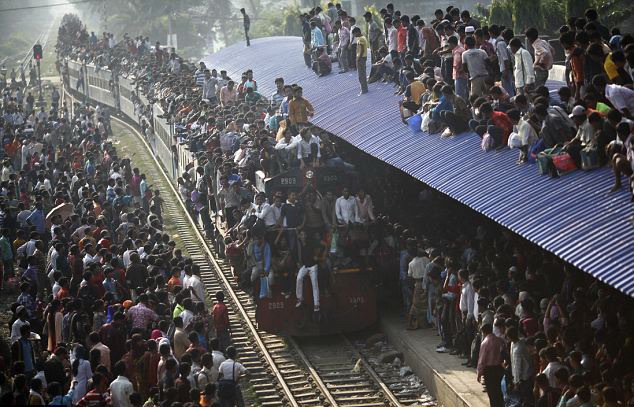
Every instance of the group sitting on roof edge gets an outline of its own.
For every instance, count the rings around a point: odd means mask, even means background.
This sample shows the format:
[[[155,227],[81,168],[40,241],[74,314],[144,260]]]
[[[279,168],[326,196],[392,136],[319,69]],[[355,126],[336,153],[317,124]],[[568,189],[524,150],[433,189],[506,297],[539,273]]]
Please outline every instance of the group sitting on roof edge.
[[[368,11],[363,16],[365,22],[360,24],[341,7],[330,3],[324,12],[319,6],[302,16],[305,63],[321,76],[330,74],[334,60],[338,62],[340,74],[357,69],[362,93],[368,92],[368,83],[381,82],[393,83],[403,99],[399,104],[402,120],[414,130],[448,137],[475,132],[481,139],[481,148],[486,151],[508,147],[519,149],[518,163],[537,163],[538,172],[556,177],[577,169],[590,170],[609,164],[615,175],[614,191],[621,187],[621,177],[626,176],[632,192],[634,160],[631,135],[634,127],[634,93],[632,89],[634,65],[634,36],[614,28],[610,31],[600,22],[597,10],[587,9],[583,18],[572,17],[560,29],[559,41],[565,52],[566,84],[557,90],[558,98],[552,98],[546,83],[555,60],[555,50],[533,27],[525,31],[526,44],[509,28],[497,25],[483,26],[466,11],[450,6],[445,11],[436,9],[434,20],[428,25],[418,16],[403,15],[390,4],[380,11],[380,20]],[[365,69],[368,53],[372,56],[370,74],[366,76]]]

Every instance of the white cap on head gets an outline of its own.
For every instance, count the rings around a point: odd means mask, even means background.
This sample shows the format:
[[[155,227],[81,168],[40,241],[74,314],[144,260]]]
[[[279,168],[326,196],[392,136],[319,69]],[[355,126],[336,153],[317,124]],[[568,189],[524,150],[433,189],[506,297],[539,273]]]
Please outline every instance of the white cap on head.
[[[585,116],[587,111],[586,108],[580,105],[576,105],[572,110],[572,113],[568,116],[571,118],[575,116]]]

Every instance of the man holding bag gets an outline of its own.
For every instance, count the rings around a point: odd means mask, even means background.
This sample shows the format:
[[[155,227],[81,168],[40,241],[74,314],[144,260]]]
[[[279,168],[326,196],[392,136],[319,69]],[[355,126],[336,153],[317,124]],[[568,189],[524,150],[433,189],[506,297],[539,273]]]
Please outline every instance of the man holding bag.
[[[227,359],[219,365],[218,395],[220,402],[223,407],[227,407],[244,406],[244,401],[239,382],[241,378],[249,376],[248,370],[240,363],[235,361],[237,355],[237,351],[233,346],[229,346],[226,350]]]

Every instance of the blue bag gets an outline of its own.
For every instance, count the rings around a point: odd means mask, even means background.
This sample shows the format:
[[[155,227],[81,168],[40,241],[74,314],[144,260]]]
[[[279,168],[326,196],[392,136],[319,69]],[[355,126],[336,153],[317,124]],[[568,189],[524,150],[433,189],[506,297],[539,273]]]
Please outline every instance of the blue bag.
[[[260,278],[260,289],[259,298],[262,299],[268,296],[269,294],[269,285],[268,276],[263,274]]]
[[[421,115],[417,114],[406,119],[408,126],[414,133],[422,131],[421,130],[422,119]]]

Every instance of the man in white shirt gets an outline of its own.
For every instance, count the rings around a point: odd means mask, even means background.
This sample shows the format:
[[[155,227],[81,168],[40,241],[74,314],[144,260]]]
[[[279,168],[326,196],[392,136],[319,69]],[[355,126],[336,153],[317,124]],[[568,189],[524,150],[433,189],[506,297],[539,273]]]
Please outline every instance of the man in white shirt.
[[[234,361],[237,355],[237,351],[232,345],[226,348],[227,358],[219,367],[219,375],[220,379],[219,382],[222,383],[223,381],[236,383],[236,395],[234,400],[238,400],[242,399],[241,389],[238,383],[241,377],[250,375],[248,371],[241,363]],[[221,397],[221,404],[223,401]]]
[[[256,217],[264,222],[266,228],[274,228],[277,224],[281,215],[281,200],[278,200],[279,205],[276,208],[275,205],[271,205],[266,202],[266,195],[263,193],[259,193],[255,198],[255,213]]]
[[[290,131],[286,131],[283,138],[276,143],[275,147],[276,153],[280,161],[288,167],[290,167],[297,153],[296,152],[297,146],[299,142],[300,136],[292,137],[292,136]]]
[[[203,86],[203,90],[202,99],[207,100],[212,104],[216,104],[217,102],[218,83],[218,79],[213,77],[209,71],[210,70],[205,70],[205,78]]]
[[[214,359],[212,353],[204,353],[201,358],[202,369],[197,373],[196,377],[197,389],[204,390],[206,385],[212,383],[216,383],[219,375],[218,369],[214,369]]]
[[[552,387],[557,387],[557,380],[554,374],[561,368],[569,369],[559,361],[557,351],[554,347],[550,346],[541,350],[539,353],[540,358],[548,362],[547,367],[541,372],[548,377],[549,385]]]
[[[96,349],[100,351],[100,364],[104,365],[110,372],[111,366],[110,351],[109,347],[102,343],[100,335],[98,332],[90,332],[88,339],[88,343],[91,347],[91,350]]]
[[[304,168],[306,166],[317,166],[318,162],[321,157],[320,148],[320,141],[319,137],[312,135],[309,128],[303,128],[300,132],[300,138],[297,145],[297,158],[300,162],[300,168]]]
[[[16,308],[16,314],[18,318],[12,325],[11,330],[10,343],[12,344],[20,339],[21,335],[20,331],[22,326],[29,324],[27,318],[28,314],[26,308],[22,304]]]
[[[416,256],[409,262],[407,273],[409,277],[413,279],[415,284],[412,305],[408,315],[408,329],[414,330],[415,329],[428,327],[427,320],[427,297],[426,293],[427,275],[427,267],[430,262],[426,252],[422,249],[418,248]]]
[[[525,339],[520,339],[517,327],[510,327],[506,332],[507,337],[511,343],[511,366],[513,382],[519,393],[520,401],[520,405],[532,405],[533,397],[532,391],[533,389],[533,381],[532,379],[534,374],[533,359]]]
[[[199,270],[192,268],[192,273],[187,280],[186,284],[183,285],[184,288],[190,290],[192,301],[204,302],[205,294],[204,286],[200,278],[197,274]]]
[[[118,377],[110,384],[110,391],[113,406],[122,407],[133,407],[130,401],[130,396],[134,391],[133,385],[126,376],[126,366],[124,360],[120,360],[114,365],[113,374]]]
[[[353,223],[358,223],[358,209],[356,199],[350,195],[350,190],[345,186],[342,191],[342,196],[337,199],[335,205],[336,216],[338,223],[346,225]]]
[[[397,34],[397,30],[394,26],[391,17],[387,17],[385,21],[387,32],[387,42],[388,50],[391,54],[391,51],[398,51],[398,44],[397,40],[398,36]],[[400,24],[400,19],[399,22]]]

